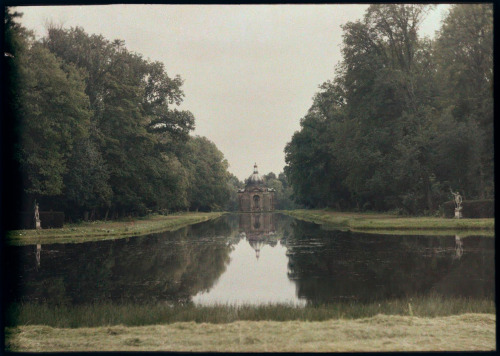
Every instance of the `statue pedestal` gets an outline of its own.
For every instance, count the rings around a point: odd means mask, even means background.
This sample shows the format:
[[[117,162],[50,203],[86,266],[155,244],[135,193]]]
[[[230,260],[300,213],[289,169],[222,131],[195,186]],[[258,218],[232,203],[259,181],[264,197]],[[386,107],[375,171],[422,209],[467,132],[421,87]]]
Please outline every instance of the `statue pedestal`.
[[[462,218],[461,207],[460,208],[456,208],[455,211],[455,218],[459,219]]]
[[[37,229],[41,229],[41,222],[38,218],[36,221],[35,219],[35,228]]]

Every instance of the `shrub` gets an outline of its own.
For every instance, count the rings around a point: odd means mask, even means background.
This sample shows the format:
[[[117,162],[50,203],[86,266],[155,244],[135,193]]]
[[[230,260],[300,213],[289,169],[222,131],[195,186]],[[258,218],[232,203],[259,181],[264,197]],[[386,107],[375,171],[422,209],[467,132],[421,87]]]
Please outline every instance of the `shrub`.
[[[44,211],[40,212],[40,219],[42,228],[61,228],[63,227],[64,219],[64,212],[52,212],[54,211],[46,212],[42,212]]]
[[[455,209],[455,205],[454,201],[449,201],[442,204],[441,208],[443,213],[442,216],[446,218],[453,218],[455,213],[454,214]]]

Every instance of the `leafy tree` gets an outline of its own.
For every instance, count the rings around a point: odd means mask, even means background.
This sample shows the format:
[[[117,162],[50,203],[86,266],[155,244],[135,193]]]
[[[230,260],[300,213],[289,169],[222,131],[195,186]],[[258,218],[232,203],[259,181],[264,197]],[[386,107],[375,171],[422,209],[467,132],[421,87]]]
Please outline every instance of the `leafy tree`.
[[[154,183],[152,186],[155,190],[150,192],[151,206],[157,211],[163,212],[183,210],[189,208],[188,191],[190,181],[189,170],[181,161],[178,157],[170,153],[161,153],[161,160],[156,163],[154,173]]]
[[[98,35],[88,35],[80,28],[64,29],[51,26],[43,43],[61,58],[80,67],[87,73],[86,91],[89,96],[93,113],[92,122],[95,128],[92,132],[92,141],[96,143],[96,149],[102,157],[109,176],[108,185],[113,189],[111,206],[114,216],[129,212],[142,214],[150,210],[179,209],[187,206],[186,196],[187,178],[186,172],[178,158],[190,131],[194,129],[194,117],[191,113],[169,108],[171,104],[179,105],[184,95],[181,89],[182,79],[178,76],[172,79],[166,73],[162,63],[146,61],[140,55],[127,51],[123,41],[117,40],[111,42]],[[157,196],[159,191],[163,194],[162,198]],[[104,198],[102,207],[107,208]]]
[[[0,76],[4,80],[2,101],[3,115],[1,122],[2,132],[3,171],[10,173],[3,177],[2,191],[4,204],[10,208],[4,210],[4,223],[7,227],[10,224],[14,225],[18,217],[17,212],[22,210],[27,206],[32,206],[30,202],[26,201],[25,196],[24,188],[22,184],[22,176],[19,159],[20,127],[20,121],[19,108],[21,103],[19,93],[21,89],[20,80],[21,72],[19,56],[26,51],[27,43],[30,33],[15,20],[22,15],[5,6],[4,9],[4,35],[3,39],[4,51]]]
[[[61,194],[64,188],[63,177],[67,170],[67,161],[72,149],[75,140],[86,135],[90,115],[88,99],[84,92],[83,76],[74,66],[63,63],[41,45],[27,42],[28,46],[24,52],[18,53],[17,59],[21,68],[20,79],[21,83],[19,113],[21,120],[21,145],[18,153],[24,174],[24,186],[27,193],[34,196],[52,196]]]
[[[422,125],[426,113],[425,106],[433,104],[428,99],[433,97],[432,70],[428,69],[429,65],[430,47],[425,41],[418,41],[417,30],[429,6],[389,4],[390,5],[372,5],[368,9],[363,22],[348,23],[344,27],[344,60],[339,69],[338,83],[342,90],[347,120],[355,122],[341,124],[341,129],[347,139],[347,144],[335,145],[338,151],[337,155],[347,162],[345,184],[351,192],[358,208],[363,206],[381,210],[387,209],[397,201],[399,193],[395,189],[393,161],[398,155],[396,148],[398,141],[409,135],[413,135]],[[399,189],[412,189],[407,186]]]
[[[139,54],[128,51],[121,40],[110,41],[99,35],[89,35],[80,27],[67,29],[51,25],[45,38],[39,41],[13,20],[17,15],[7,11],[5,16],[7,48],[13,56],[9,66],[9,81],[14,84],[8,96],[12,103],[9,118],[18,123],[20,138],[14,159],[22,169],[24,195],[31,204],[24,209],[30,209],[33,198],[43,198],[43,209],[63,209],[70,218],[89,217],[93,219],[147,213],[151,211],[167,212],[191,207],[195,209],[220,209],[226,204],[229,193],[227,163],[214,144],[203,138],[192,138],[188,135],[194,129],[195,119],[192,113],[173,108],[181,103],[184,96],[181,76],[169,77],[162,63],[146,60]],[[206,168],[210,170],[208,180],[203,180]]]
[[[230,211],[238,211],[239,207],[239,203],[238,190],[244,187],[244,183],[239,180],[236,176],[230,173],[229,174],[228,183],[229,197],[225,210]]]
[[[228,164],[222,153],[217,149],[216,145],[205,137],[196,136],[189,140],[186,148],[186,152],[182,159],[183,162],[189,171],[189,178],[188,199],[190,203],[190,209],[198,211],[215,210],[219,210],[223,208],[229,199],[230,193],[228,182],[229,178],[227,170]]]
[[[339,87],[331,83],[326,83],[321,87],[325,90],[316,95],[313,104],[308,113],[301,121],[302,130],[294,134],[291,141],[285,148],[285,158],[287,165],[285,169],[285,174],[293,189],[293,196],[296,202],[311,207],[323,207],[338,204],[345,199],[346,190],[341,188],[341,183],[345,177],[343,171],[339,166],[339,162],[332,150],[332,143],[336,141],[332,136],[334,132],[331,127],[343,122],[343,103],[338,91]]]
[[[295,201],[310,207],[326,207],[385,210],[394,209],[411,213],[434,212],[441,203],[449,199],[449,188],[460,189],[470,198],[493,196],[492,80],[492,7],[488,5],[457,5],[453,6],[436,41],[418,38],[418,28],[430,7],[426,5],[384,4],[370,6],[362,20],[343,25],[343,60],[339,66],[335,80],[325,82],[320,88],[307,115],[301,121],[301,130],[295,133],[285,149],[286,173],[293,188]]]
[[[296,207],[291,197],[292,193],[292,189],[288,185],[287,183],[283,184],[283,181],[286,181],[286,177],[282,171],[277,177],[272,171],[266,175],[264,177],[266,184],[269,188],[273,188],[275,191],[275,209],[280,210],[285,210],[292,209]],[[281,177],[281,179],[278,178]]]
[[[479,125],[480,135],[477,142],[480,146],[481,156],[479,170],[477,174],[478,196],[482,198],[493,197],[494,193],[493,172],[493,56],[493,4],[460,4],[452,6],[444,21],[435,45],[435,55],[437,66],[437,74],[441,92],[441,105],[446,110],[451,109],[451,115],[461,122],[471,121]],[[470,191],[468,187],[464,188]]]
[[[113,191],[109,185],[109,175],[106,164],[100,153],[96,144],[89,138],[85,138],[77,143],[74,147],[73,153],[68,162],[68,172],[65,179],[65,184],[66,188],[64,191],[65,211],[74,217],[81,216],[86,211],[91,211],[90,219],[95,218],[96,211],[104,207],[109,208],[111,205]],[[73,214],[78,211],[78,215]]]

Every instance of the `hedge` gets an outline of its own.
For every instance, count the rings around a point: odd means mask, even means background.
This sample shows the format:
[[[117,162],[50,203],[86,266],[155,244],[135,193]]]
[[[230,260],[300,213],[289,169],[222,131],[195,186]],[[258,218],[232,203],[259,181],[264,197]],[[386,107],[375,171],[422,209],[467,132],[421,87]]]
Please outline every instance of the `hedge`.
[[[64,212],[52,211],[40,211],[39,213],[41,225],[42,229],[53,228],[62,228],[63,226],[65,216]],[[15,228],[16,229],[35,229],[34,213],[32,212],[22,212]]]
[[[495,201],[492,199],[486,199],[484,200],[470,200],[462,202],[462,218],[494,218],[494,206]],[[453,218],[455,215],[455,205],[454,201],[449,201],[442,205],[444,217],[449,218]]]

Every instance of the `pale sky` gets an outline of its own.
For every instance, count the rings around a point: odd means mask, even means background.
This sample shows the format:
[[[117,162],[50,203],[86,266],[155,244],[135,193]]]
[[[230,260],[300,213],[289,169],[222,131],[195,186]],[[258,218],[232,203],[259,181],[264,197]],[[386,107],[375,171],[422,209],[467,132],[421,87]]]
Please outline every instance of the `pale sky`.
[[[192,111],[196,119],[195,135],[205,136],[216,144],[230,164],[229,171],[243,181],[253,172],[253,163],[257,162],[261,174],[282,172],[284,165],[284,147],[299,128],[299,120],[305,115],[320,84],[334,78],[335,67],[341,59],[342,24],[362,18],[368,5],[126,5],[17,7],[17,11],[23,12],[22,24],[36,33],[40,37],[46,34],[45,25],[48,21],[68,27],[81,26],[89,34],[101,34],[109,40],[123,39],[127,49],[141,54],[146,58],[164,63],[168,74],[172,77],[178,74],[184,79],[184,101],[180,109]],[[448,5],[438,5],[428,16],[422,27],[421,35],[434,36]]]

